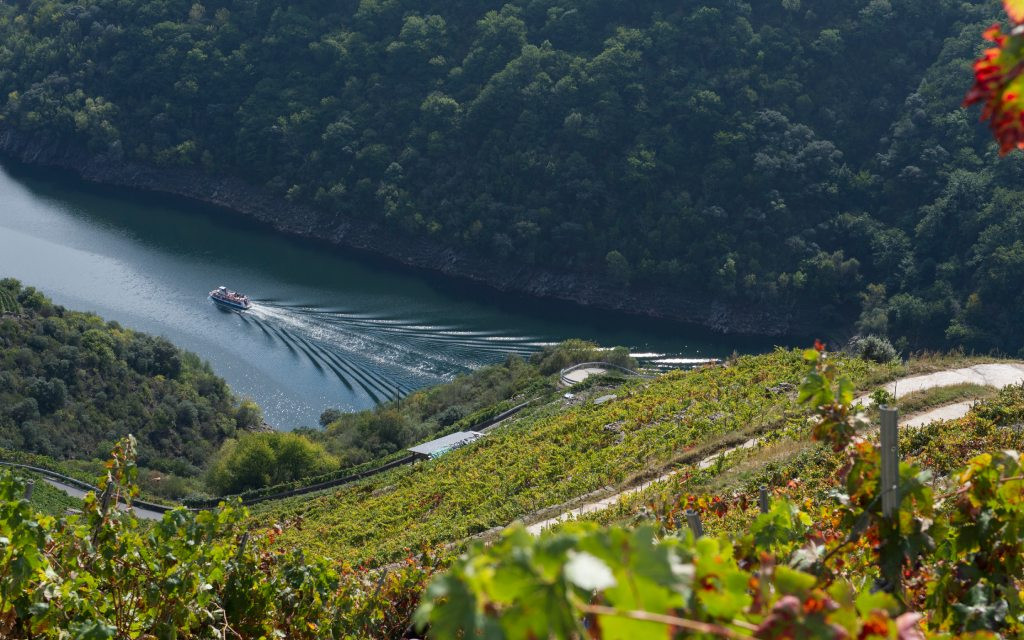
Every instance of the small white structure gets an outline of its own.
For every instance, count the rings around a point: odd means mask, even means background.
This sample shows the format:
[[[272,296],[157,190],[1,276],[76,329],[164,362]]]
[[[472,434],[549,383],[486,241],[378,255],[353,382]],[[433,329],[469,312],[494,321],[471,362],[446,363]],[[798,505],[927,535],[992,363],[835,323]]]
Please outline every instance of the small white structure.
[[[450,451],[470,443],[484,436],[484,434],[476,431],[470,431],[466,432],[457,432],[407,449],[421,459],[432,459]]]

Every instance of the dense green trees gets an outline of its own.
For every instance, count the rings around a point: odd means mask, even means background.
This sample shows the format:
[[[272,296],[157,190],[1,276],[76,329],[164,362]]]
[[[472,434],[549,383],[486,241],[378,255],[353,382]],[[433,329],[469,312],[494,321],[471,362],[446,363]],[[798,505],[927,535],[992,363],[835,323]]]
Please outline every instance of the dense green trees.
[[[393,0],[320,2],[143,0],[39,0],[0,6],[0,86],[3,123],[47,142],[68,141],[112,157],[234,175],[321,210],[318,232],[328,236],[350,219],[373,221],[388,233],[447,245],[466,255],[576,273],[610,284],[782,306],[813,290],[830,301],[824,315],[854,320],[910,344],[956,344],[1015,352],[1024,346],[1024,329],[1012,320],[1024,306],[1017,282],[1024,273],[1021,179],[1024,167],[1019,157],[992,162],[993,141],[960,107],[981,27],[997,16],[992,3],[921,0],[646,1],[506,0],[479,3]]]
[[[69,311],[52,303],[31,287],[24,288],[13,279],[0,280],[0,291],[19,306],[18,312],[0,316],[0,448],[23,450],[62,459],[103,459],[116,440],[130,433],[139,439],[139,463],[155,471],[189,476],[197,474],[224,439],[261,423],[258,407],[249,403],[239,404],[222,379],[193,354],[180,351],[165,339],[141,334],[104,321],[94,315]]]
[[[338,469],[338,460],[321,446],[298,434],[277,432],[242,433],[239,438],[226,441],[211,465],[208,475],[208,486],[216,495],[227,495],[326,473]]]

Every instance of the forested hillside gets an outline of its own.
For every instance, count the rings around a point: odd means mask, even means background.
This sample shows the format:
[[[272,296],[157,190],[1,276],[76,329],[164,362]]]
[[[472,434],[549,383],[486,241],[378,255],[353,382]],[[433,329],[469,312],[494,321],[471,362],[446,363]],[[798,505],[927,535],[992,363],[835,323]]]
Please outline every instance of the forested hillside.
[[[394,239],[427,240],[471,261],[495,261],[584,276],[579,282],[630,288],[640,296],[672,295],[782,309],[812,297],[825,305],[820,320],[892,336],[912,345],[958,345],[1016,353],[1024,344],[1024,327],[1012,321],[1024,308],[1018,282],[1024,273],[1024,216],[1021,159],[994,160],[994,145],[976,113],[960,109],[982,28],[996,19],[996,2],[943,0],[591,1],[576,0],[446,1],[371,0],[317,1],[39,0],[0,5],[0,127],[42,141],[75,144],[101,156],[238,177],[321,212],[312,233],[331,238],[348,222],[374,222]]]
[[[166,340],[131,331],[91,314],[70,311],[53,304],[39,292],[10,279],[0,280],[0,303],[8,301],[7,310],[0,306],[0,448],[37,453],[60,459],[104,460],[115,442],[130,433],[138,438],[139,463],[150,469],[193,477],[227,437],[262,424],[259,411],[251,402],[239,403],[221,379],[194,354],[181,351]]]

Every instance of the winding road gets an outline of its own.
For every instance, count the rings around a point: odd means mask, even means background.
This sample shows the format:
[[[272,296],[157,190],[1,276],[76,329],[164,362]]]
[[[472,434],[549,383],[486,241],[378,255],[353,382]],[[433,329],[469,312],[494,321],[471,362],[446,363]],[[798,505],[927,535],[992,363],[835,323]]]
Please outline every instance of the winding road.
[[[881,386],[898,399],[910,393],[929,389],[966,383],[992,387],[999,389],[1024,382],[1024,363],[990,363],[903,378]],[[867,406],[873,403],[869,395],[858,397],[857,402]],[[953,417],[961,417],[965,412]]]
[[[48,484],[60,490],[73,497],[81,499],[85,497],[87,493],[91,492],[44,476],[43,480]],[[156,511],[133,505],[131,508],[135,515],[140,519],[157,521],[162,519],[163,512]],[[118,508],[126,508],[125,504],[119,503]]]
[[[88,483],[45,468],[6,461],[0,461],[0,466],[28,471],[40,476],[48,484],[62,491],[70,496],[81,499],[85,497],[87,493],[100,493],[100,489]],[[174,508],[149,503],[142,501],[134,501],[130,507],[139,518],[149,520],[160,520],[165,512]],[[117,506],[122,509],[129,507],[126,503],[119,502]]]

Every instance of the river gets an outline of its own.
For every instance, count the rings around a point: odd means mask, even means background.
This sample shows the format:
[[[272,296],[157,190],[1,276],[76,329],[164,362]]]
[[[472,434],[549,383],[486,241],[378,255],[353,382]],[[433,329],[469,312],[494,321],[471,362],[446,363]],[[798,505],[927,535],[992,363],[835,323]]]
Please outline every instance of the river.
[[[315,425],[323,408],[356,410],[516,354],[525,356],[551,343],[574,336],[606,345],[625,345],[654,365],[668,367],[698,360],[770,348],[772,341],[715,335],[696,328],[594,311],[575,306],[501,294],[458,281],[396,267],[380,259],[278,234],[229,213],[150,194],[127,193],[84,183],[65,174],[0,163],[0,277],[15,277],[69,308],[92,311],[134,329],[165,336],[179,346],[201,354],[238,394],[256,399],[270,424],[283,429]],[[254,299],[254,308],[244,313],[223,310],[208,300],[207,293],[218,284],[246,292]]]

